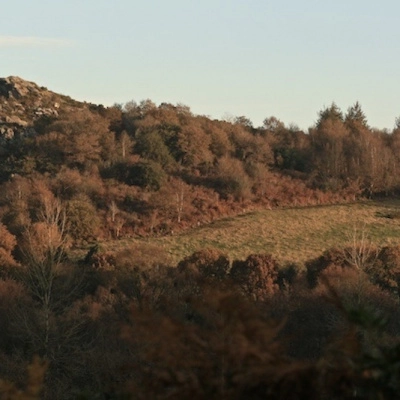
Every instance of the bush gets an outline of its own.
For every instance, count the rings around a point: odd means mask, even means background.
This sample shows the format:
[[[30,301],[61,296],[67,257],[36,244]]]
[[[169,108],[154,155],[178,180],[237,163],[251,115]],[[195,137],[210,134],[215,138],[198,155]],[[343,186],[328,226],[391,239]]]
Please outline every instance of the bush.
[[[234,261],[230,273],[232,280],[240,286],[244,291],[246,293],[256,300],[263,300],[273,295],[279,288],[278,279],[279,271],[277,262],[268,254],[252,254],[254,255],[249,255],[245,261]]]
[[[301,265],[293,263],[290,263],[279,269],[278,276],[278,283],[280,288],[283,289],[287,287],[288,285],[292,285],[301,273],[302,267]]]
[[[221,196],[225,197],[231,196],[237,200],[245,199],[251,195],[251,184],[249,176],[245,172],[243,165],[239,160],[227,157],[223,157],[218,161],[217,170],[217,174],[214,183],[214,188]]]
[[[396,294],[400,295],[400,246],[386,246],[381,248],[373,265],[368,269],[368,273],[373,282],[377,283],[382,288]]]
[[[344,250],[333,248],[326,251],[319,257],[306,263],[306,270],[307,268],[306,276],[308,284],[310,288],[315,288],[318,282],[318,278],[321,272],[333,265],[343,267],[349,265],[346,259]]]
[[[189,271],[210,278],[215,278],[219,280],[223,279],[228,273],[230,263],[226,255],[215,249],[207,248],[196,252],[179,262],[177,267],[180,272],[185,272]]]
[[[88,197],[84,196],[80,196],[67,202],[67,216],[68,232],[71,237],[76,241],[88,240],[96,237],[97,232],[99,228],[100,223],[97,211]]]

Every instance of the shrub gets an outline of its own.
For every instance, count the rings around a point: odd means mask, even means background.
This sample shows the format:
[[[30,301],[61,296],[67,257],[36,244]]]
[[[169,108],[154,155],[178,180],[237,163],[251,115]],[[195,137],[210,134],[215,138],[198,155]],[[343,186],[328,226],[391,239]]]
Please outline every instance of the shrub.
[[[400,246],[386,246],[381,248],[373,265],[368,269],[368,273],[372,281],[376,283],[383,288],[399,295],[400,295]]]
[[[243,165],[239,160],[227,157],[223,157],[218,162],[214,188],[218,193],[224,197],[232,196],[237,200],[243,199],[251,196],[251,183],[249,177],[244,170]]]
[[[252,254],[254,255],[249,255],[245,261],[234,261],[230,273],[232,280],[240,286],[244,291],[246,293],[256,300],[263,300],[271,296],[279,289],[278,280],[278,275],[279,271],[277,262],[268,254]]]
[[[180,272],[190,271],[196,274],[200,274],[205,277],[214,278],[221,280],[227,275],[230,263],[226,255],[215,249],[207,248],[196,252],[180,261],[177,267]]]
[[[67,202],[67,216],[68,232],[71,237],[76,241],[88,240],[95,237],[100,224],[99,218],[96,210],[89,198],[85,196],[80,196]]]
[[[326,251],[319,257],[306,263],[306,277],[310,288],[315,288],[318,282],[318,278],[321,272],[328,268],[329,266],[333,265],[342,267],[348,264],[344,251],[336,248],[333,248]]]
[[[279,269],[278,274],[278,283],[280,288],[283,289],[287,287],[288,285],[292,285],[300,274],[302,267],[301,265],[293,263],[290,263]]]

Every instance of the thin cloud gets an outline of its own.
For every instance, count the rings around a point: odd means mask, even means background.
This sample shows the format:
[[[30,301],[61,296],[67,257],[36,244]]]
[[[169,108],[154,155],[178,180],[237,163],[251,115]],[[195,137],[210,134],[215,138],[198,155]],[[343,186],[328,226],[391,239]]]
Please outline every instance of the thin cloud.
[[[62,39],[48,38],[28,36],[0,36],[0,47],[60,47],[71,46],[72,42]]]

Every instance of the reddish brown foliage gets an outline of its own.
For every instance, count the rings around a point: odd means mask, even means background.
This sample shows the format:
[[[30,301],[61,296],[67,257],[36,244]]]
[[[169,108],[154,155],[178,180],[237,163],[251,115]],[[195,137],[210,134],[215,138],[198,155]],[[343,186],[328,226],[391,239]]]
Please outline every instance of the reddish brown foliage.
[[[256,300],[264,300],[272,296],[275,292],[279,290],[278,277],[278,264],[269,254],[255,254],[247,257],[246,261],[234,261],[230,272],[230,276],[234,282],[238,284],[244,291],[246,293]]]
[[[230,266],[229,259],[221,252],[215,249],[208,248],[210,249],[204,249],[194,253],[179,262],[177,267],[180,272],[190,272],[196,275],[199,274],[205,277],[212,278],[216,278],[217,280],[221,280],[225,278],[228,272]]]
[[[15,236],[10,233],[4,225],[0,222],[0,268],[8,267],[17,265],[13,257],[12,253],[17,243]]]

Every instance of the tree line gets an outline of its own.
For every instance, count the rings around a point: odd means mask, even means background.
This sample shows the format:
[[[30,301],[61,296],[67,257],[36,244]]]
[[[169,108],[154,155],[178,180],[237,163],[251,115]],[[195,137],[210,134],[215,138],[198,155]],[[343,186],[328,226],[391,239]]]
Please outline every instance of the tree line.
[[[274,117],[266,118],[262,126],[255,128],[246,117],[237,117],[230,121],[212,120],[205,116],[194,115],[187,106],[166,104],[156,105],[149,100],[106,108],[94,105],[59,110],[58,115],[43,116],[35,121],[31,135],[22,135],[2,141],[0,151],[0,217],[13,235],[20,235],[21,229],[35,221],[34,205],[40,192],[45,192],[66,204],[72,237],[76,240],[89,240],[94,237],[113,238],[136,235],[162,234],[206,223],[225,215],[233,214],[258,207],[274,207],[282,205],[307,205],[349,201],[365,196],[396,194],[400,186],[399,161],[400,123],[390,132],[370,128],[359,103],[349,108],[345,114],[334,104],[320,111],[315,125],[306,132],[301,131],[293,125],[288,126]]]

